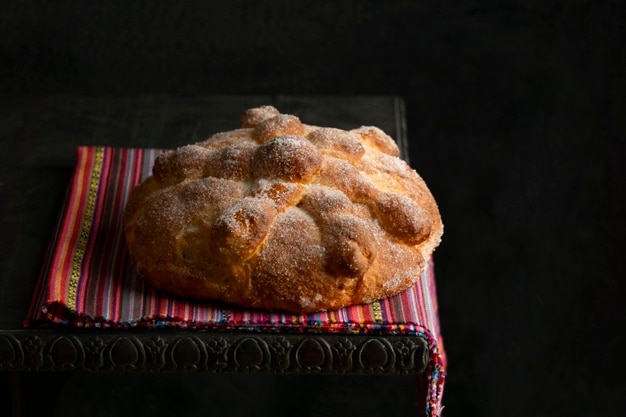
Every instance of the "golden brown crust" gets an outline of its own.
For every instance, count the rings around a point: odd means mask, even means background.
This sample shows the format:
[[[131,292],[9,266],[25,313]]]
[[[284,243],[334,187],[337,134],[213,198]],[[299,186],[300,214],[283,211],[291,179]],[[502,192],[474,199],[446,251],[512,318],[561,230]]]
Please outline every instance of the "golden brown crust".
[[[422,178],[398,157],[399,151],[394,141],[377,127],[362,127],[348,131],[333,128],[305,125],[296,116],[281,114],[273,106],[261,106],[242,113],[240,129],[216,134],[206,140],[160,155],[155,162],[152,175],[134,190],[125,209],[124,225],[130,256],[140,276],[157,287],[184,297],[219,300],[241,306],[301,313],[338,308],[357,303],[366,303],[398,293],[413,284],[425,267],[425,261],[439,244],[443,227],[436,203]]]
[[[297,116],[280,114],[279,115],[260,121],[254,128],[254,137],[258,142],[262,143],[280,136],[286,135],[301,136],[304,132],[304,128]]]

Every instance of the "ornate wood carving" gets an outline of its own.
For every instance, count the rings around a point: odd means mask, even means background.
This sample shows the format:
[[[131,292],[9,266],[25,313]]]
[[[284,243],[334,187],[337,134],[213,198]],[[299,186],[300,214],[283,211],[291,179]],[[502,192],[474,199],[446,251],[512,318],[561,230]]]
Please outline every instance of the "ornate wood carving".
[[[375,374],[413,374],[423,372],[427,364],[428,348],[424,338],[417,336],[386,336],[291,334],[273,335],[249,333],[226,333],[153,331],[126,333],[122,331],[87,331],[83,332],[25,331],[20,330],[0,333],[0,370],[41,371],[131,371],[172,372],[237,372]]]

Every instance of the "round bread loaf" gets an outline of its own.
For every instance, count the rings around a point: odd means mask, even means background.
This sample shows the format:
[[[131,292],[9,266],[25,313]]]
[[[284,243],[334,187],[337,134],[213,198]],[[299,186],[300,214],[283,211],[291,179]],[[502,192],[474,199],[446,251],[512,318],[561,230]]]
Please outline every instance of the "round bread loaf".
[[[397,144],[377,127],[361,127],[349,131],[303,124],[297,116],[282,114],[271,105],[246,110],[241,116],[241,129],[216,134],[204,141],[161,154],[155,161],[152,174],[133,190],[125,210],[124,227],[131,260],[140,276],[158,288],[183,297],[217,300],[239,306],[302,313],[333,309],[355,304],[367,303],[399,293],[413,284],[424,270],[427,260],[440,242],[443,226],[435,200],[421,177],[400,158]]]

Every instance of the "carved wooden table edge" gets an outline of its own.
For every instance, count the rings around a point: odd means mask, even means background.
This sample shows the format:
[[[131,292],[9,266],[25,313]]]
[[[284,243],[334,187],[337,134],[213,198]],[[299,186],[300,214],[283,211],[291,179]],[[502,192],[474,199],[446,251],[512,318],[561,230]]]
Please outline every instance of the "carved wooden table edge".
[[[83,331],[47,330],[7,330],[0,332],[0,371],[81,371],[200,372],[263,372],[267,373],[407,375],[423,373],[427,366],[429,354],[427,339],[419,335],[387,335],[383,336],[340,334],[262,334],[246,332],[225,332],[149,330],[128,332],[108,329]]]

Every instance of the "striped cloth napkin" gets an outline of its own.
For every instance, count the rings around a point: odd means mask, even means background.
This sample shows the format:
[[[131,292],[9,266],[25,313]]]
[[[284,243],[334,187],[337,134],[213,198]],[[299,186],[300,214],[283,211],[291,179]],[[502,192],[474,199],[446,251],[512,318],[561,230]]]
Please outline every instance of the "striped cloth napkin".
[[[446,360],[439,324],[433,261],[412,288],[396,296],[365,305],[356,305],[338,310],[300,315],[234,308],[220,303],[192,301],[175,297],[153,288],[138,277],[129,260],[121,225],[125,203],[132,189],[150,174],[155,158],[165,150],[103,147],[78,147],[75,169],[58,224],[49,247],[25,325],[29,327],[59,325],[79,327],[102,327],[123,328],[140,327],[157,328],[170,327],[218,330],[249,330],[269,332],[300,332],[403,335],[420,335],[426,337],[430,344],[429,415],[438,415],[443,387]]]

